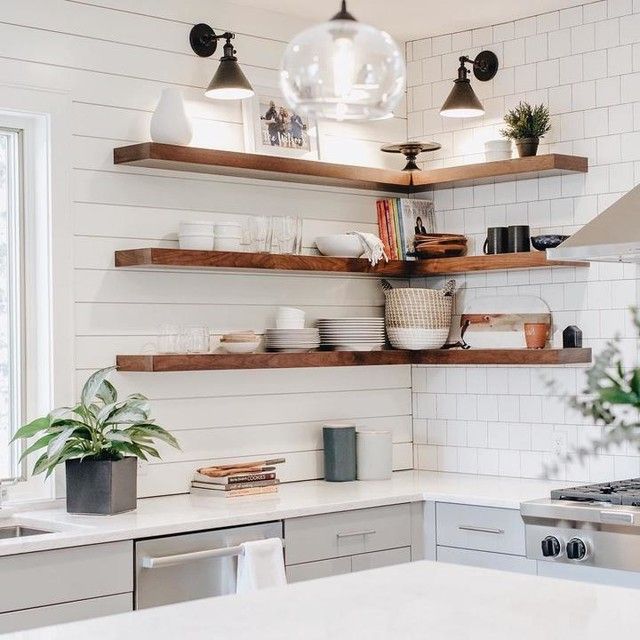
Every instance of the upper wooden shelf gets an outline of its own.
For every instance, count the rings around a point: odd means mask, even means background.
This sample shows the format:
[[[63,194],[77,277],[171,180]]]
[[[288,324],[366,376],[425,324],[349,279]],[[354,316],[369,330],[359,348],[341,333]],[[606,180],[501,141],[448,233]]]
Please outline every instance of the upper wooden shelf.
[[[392,261],[372,267],[366,259],[345,258],[317,256],[235,252],[203,251],[157,248],[142,248],[138,249],[115,251],[115,267],[184,268],[219,268],[297,271],[368,274],[384,277],[423,277],[481,271],[526,269],[562,266],[589,266],[583,262],[564,262],[548,260],[544,252],[533,251],[526,253],[441,258],[413,261]]]
[[[441,168],[416,172],[412,174],[414,189],[420,191],[426,188],[439,188],[508,180],[515,178],[523,179],[567,174],[572,173],[586,173],[588,169],[588,161],[587,157],[559,154],[542,155],[498,161],[472,164]]]
[[[151,355],[117,355],[117,366],[120,371],[137,372],[154,372],[249,369],[295,368],[390,365],[480,365],[540,365],[587,364],[591,362],[591,349],[543,349],[537,350],[515,349],[480,349],[456,350],[413,351],[391,350],[364,352],[334,351],[320,351],[305,353],[259,353],[242,355],[228,354],[173,354]]]
[[[224,175],[237,177],[262,179],[405,193],[425,191],[433,188],[469,184],[479,184],[485,181],[555,175],[576,172],[587,172],[588,160],[584,157],[555,154],[413,172],[398,171],[246,153],[145,142],[114,149],[114,164]]]

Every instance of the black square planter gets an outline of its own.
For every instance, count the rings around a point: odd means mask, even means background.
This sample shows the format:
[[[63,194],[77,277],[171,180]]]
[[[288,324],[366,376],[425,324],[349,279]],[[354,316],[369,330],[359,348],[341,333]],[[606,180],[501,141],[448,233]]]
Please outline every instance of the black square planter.
[[[74,459],[66,461],[66,505],[68,513],[87,514],[111,515],[134,510],[136,506],[137,494],[137,457],[126,457],[120,460],[94,460],[86,458],[82,460]]]

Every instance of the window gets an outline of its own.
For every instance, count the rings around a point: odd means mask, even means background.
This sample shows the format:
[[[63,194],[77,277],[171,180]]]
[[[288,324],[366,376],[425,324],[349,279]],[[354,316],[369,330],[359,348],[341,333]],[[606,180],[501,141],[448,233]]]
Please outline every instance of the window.
[[[22,133],[18,130],[0,128],[0,437],[3,443],[8,443],[23,420],[23,355],[24,351],[23,312],[23,299],[22,186]],[[22,442],[0,448],[0,480],[5,481],[25,480],[24,465],[18,463]]]
[[[48,412],[54,407],[69,406],[74,402],[74,373],[73,226],[70,193],[71,98],[67,92],[50,89],[0,84],[0,481],[4,483],[9,501],[41,500],[64,495],[63,470],[46,483],[42,474],[33,478],[31,473],[37,454],[20,464],[18,460],[27,443],[8,444],[18,426]]]

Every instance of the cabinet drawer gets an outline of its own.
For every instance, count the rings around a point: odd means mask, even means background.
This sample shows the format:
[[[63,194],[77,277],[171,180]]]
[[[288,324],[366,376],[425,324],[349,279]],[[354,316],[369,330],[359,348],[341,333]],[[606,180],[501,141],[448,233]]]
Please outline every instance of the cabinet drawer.
[[[410,505],[402,504],[290,519],[285,521],[285,552],[287,564],[292,564],[345,556],[411,545],[411,528]]]
[[[0,633],[6,633],[24,630],[44,626],[59,624],[132,611],[133,595],[129,593],[61,604],[0,614]]]
[[[351,557],[344,557],[299,564],[287,566],[286,569],[287,581],[290,583],[315,579],[344,574],[351,572]]]
[[[438,503],[436,509],[437,544],[441,545],[516,555],[525,555],[525,545],[524,524],[518,510],[442,503]]]
[[[5,612],[128,592],[133,592],[133,546],[131,541],[119,542],[0,557],[0,573],[4,586],[0,603],[0,612]]]
[[[368,570],[410,562],[411,560],[411,547],[405,547],[403,548],[386,550],[353,556],[351,560],[351,567],[353,572]]]
[[[536,575],[536,561],[528,559],[524,557],[481,551],[443,547],[438,546],[437,549],[437,561],[513,572]]]

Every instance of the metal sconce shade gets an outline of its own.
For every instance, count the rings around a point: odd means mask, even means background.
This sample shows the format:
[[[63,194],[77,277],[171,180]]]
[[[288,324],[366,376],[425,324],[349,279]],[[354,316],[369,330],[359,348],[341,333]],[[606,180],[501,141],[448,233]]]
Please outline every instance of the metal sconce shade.
[[[485,109],[472,88],[468,77],[469,71],[464,65],[468,64],[472,65],[473,73],[477,80],[484,82],[492,79],[498,71],[499,63],[497,56],[491,51],[481,51],[474,60],[462,55],[459,59],[460,65],[458,71],[458,77],[454,81],[454,86],[442,107],[440,113],[443,117],[464,118],[478,117],[484,115]]]
[[[471,86],[469,79],[455,79],[454,86],[442,107],[440,112],[441,116],[461,118],[476,117],[484,115],[485,111],[483,106]]]
[[[226,60],[223,58],[205,93],[206,97],[218,99],[241,99],[248,98],[254,95],[254,91],[250,83],[246,77],[237,61],[233,59]]]
[[[205,96],[210,98],[227,100],[242,99],[252,97],[255,93],[250,83],[243,72],[235,56],[236,51],[231,43],[236,34],[229,32],[217,35],[209,25],[200,22],[192,28],[189,38],[192,49],[199,57],[210,57],[216,51],[218,40],[222,39],[226,40],[223,49],[223,55],[218,68],[205,92]]]

